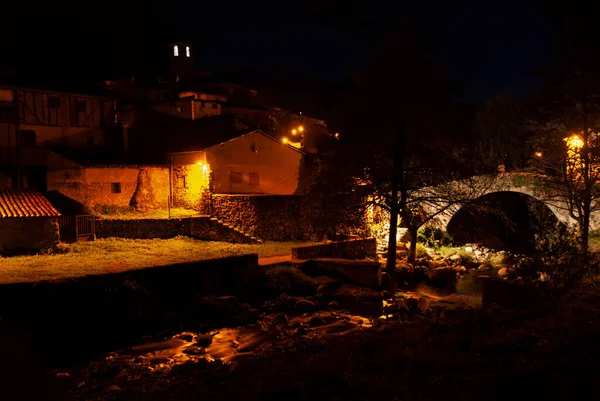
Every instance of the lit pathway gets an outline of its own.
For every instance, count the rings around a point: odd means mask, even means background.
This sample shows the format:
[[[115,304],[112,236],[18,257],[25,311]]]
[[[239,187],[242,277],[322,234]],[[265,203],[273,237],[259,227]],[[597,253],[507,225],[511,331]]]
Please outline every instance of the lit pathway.
[[[280,263],[284,262],[288,262],[292,260],[292,258],[291,254],[287,254],[289,255],[285,255],[268,257],[259,258],[258,262],[259,266],[263,266]]]

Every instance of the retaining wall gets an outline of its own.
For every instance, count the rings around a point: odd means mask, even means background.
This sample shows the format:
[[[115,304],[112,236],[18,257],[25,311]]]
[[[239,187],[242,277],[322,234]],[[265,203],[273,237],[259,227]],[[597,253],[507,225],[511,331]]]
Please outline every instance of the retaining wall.
[[[292,259],[299,259],[301,260],[317,258],[338,258],[353,259],[376,258],[377,243],[375,238],[367,238],[365,239],[355,239],[303,246],[292,248]]]

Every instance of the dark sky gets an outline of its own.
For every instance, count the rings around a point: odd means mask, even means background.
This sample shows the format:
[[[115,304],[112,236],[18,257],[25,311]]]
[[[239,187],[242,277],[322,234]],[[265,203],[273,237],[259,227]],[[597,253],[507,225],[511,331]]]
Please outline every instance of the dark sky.
[[[17,73],[44,79],[48,75],[58,80],[64,74],[97,77],[152,69],[167,53],[166,43],[185,40],[194,46],[197,66],[210,71],[233,72],[284,81],[339,83],[374,51],[382,46],[389,32],[405,26],[423,50],[446,70],[448,76],[462,88],[461,100],[479,102],[505,91],[520,95],[528,94],[534,83],[529,75],[533,68],[550,64],[557,55],[558,36],[533,1],[432,1],[406,2],[313,0],[265,2],[171,0],[142,2],[123,0],[119,1],[85,2],[69,0],[37,4],[25,2],[11,3],[2,15],[13,35],[3,33],[1,67],[4,75]]]

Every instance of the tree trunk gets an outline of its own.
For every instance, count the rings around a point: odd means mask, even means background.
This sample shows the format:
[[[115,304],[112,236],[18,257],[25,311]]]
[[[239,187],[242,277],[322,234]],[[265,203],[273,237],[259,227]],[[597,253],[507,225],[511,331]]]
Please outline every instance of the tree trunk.
[[[396,253],[397,247],[397,237],[398,217],[399,213],[398,202],[399,167],[397,163],[398,162],[396,153],[394,155],[394,164],[392,168],[391,187],[390,212],[388,247],[388,254],[386,264],[386,272],[391,276],[393,288],[395,286]]]
[[[410,245],[408,257],[407,262],[410,264],[414,265],[416,257],[417,237],[417,229],[412,227],[409,227],[410,239]]]
[[[589,261],[588,260],[588,254],[589,236],[591,205],[586,199],[583,206],[583,213],[581,225],[580,230],[581,254],[585,262]]]

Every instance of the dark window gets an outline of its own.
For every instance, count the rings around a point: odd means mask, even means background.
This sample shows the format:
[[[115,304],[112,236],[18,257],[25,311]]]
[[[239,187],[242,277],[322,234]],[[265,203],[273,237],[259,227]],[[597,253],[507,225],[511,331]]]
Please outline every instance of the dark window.
[[[48,96],[47,100],[48,108],[51,108],[56,109],[60,108],[60,98],[57,96]]]
[[[249,175],[249,185],[252,186],[258,186],[259,184],[259,174],[255,172],[250,172]]]
[[[89,137],[88,136],[87,141],[88,146],[93,146],[94,144],[94,139],[93,137]]]
[[[36,146],[36,134],[34,130],[20,130],[20,146],[23,148],[35,148]]]
[[[121,193],[121,183],[111,183],[111,193],[115,193],[116,194]]]
[[[186,177],[184,176],[181,176],[177,177],[177,187],[182,188],[187,188],[187,184]]]
[[[87,111],[87,106],[86,101],[80,101],[82,100],[78,101],[77,100],[76,106],[77,112],[81,112],[86,113]]]
[[[243,183],[243,174],[240,172],[230,172],[230,187],[234,188],[237,187],[241,187]]]
[[[201,108],[204,109],[205,107],[205,103],[203,102],[201,102]]]
[[[218,107],[219,106],[215,103],[212,104],[212,109],[217,109]]]

